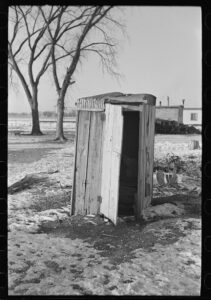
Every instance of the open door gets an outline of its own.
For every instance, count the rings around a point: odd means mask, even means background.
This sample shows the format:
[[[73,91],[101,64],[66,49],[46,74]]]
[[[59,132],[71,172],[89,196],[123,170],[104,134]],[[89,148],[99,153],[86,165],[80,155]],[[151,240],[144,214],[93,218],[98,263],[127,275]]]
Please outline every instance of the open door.
[[[102,180],[101,193],[102,201],[100,211],[106,217],[109,219],[116,225],[117,221],[118,210],[119,190],[120,163],[121,161],[122,138],[123,130],[123,122],[122,107],[117,105],[106,104],[106,108],[105,112],[106,116],[106,120],[104,129],[103,146],[102,176]]]

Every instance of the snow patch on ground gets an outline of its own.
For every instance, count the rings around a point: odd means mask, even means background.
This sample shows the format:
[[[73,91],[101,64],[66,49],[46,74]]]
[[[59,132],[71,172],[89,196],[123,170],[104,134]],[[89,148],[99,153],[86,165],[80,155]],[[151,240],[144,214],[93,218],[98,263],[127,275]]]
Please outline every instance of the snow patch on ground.
[[[181,207],[182,205],[179,207],[173,204],[169,203],[164,203],[164,204],[153,206],[148,207],[144,212],[143,217],[144,220],[147,221],[154,219],[155,219],[158,217],[176,217],[176,216],[184,214],[184,208]]]
[[[145,212],[145,216],[148,221],[152,220],[156,217],[170,218],[147,224],[143,231],[148,239],[152,235],[159,238],[159,242],[151,246],[139,248],[133,251],[131,260],[114,265],[108,258],[101,255],[101,251],[95,249],[93,245],[79,238],[55,237],[45,233],[40,233],[40,227],[44,225],[54,228],[61,222],[71,221],[69,203],[55,208],[47,208],[49,199],[55,204],[65,196],[72,182],[73,152],[74,148],[73,143],[63,145],[62,149],[54,149],[38,161],[28,164],[9,163],[8,170],[9,176],[8,181],[9,185],[32,173],[47,172],[52,169],[59,172],[49,175],[50,185],[36,187],[8,196],[8,265],[9,295],[136,295],[200,295],[201,257],[201,222],[199,218],[191,218],[184,215],[183,205],[176,205],[168,203],[149,207]],[[201,150],[190,150],[184,145],[177,146],[173,145],[155,143],[155,157],[163,160],[163,154],[173,151],[178,155],[180,150],[183,159],[189,160],[189,155],[193,155],[200,165]],[[170,187],[162,187],[160,193],[168,195],[175,195],[177,189]],[[173,231],[177,232],[174,238]],[[38,144],[42,147],[43,143]]]

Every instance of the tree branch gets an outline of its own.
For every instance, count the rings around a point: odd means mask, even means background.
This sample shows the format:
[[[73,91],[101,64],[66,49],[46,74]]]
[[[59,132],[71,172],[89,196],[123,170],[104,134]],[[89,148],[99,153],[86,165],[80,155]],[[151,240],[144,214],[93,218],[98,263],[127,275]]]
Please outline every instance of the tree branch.
[[[25,25],[27,33],[28,39],[28,44],[30,49],[32,50],[31,41],[31,35],[29,29],[28,23],[26,17],[30,10],[29,8],[25,13],[24,13],[21,7],[19,5],[18,7],[21,13],[24,20]]]
[[[13,55],[14,55],[14,57],[18,54],[25,43],[26,41],[27,43],[28,38],[29,37],[25,38],[22,42],[19,47]],[[36,30],[33,34],[32,32],[31,37],[37,33],[40,29]],[[10,43],[11,45],[11,42]]]
[[[12,65],[19,77],[23,87],[26,93],[28,99],[30,102],[31,97],[32,99],[31,93],[27,84],[23,75],[20,70],[12,53],[12,50],[10,46],[9,49],[9,54],[11,58],[13,64]]]
[[[16,37],[18,30],[19,21],[18,14],[16,8],[15,9],[16,19],[14,27],[12,39],[10,43],[12,44],[10,45],[12,45]]]
[[[37,75],[36,79],[35,81],[38,86],[39,81],[41,77],[45,72],[46,70],[46,66],[51,55],[52,50],[52,46],[51,48],[45,59],[43,64],[38,74]]]
[[[87,45],[80,49],[83,50],[84,50],[91,46],[98,45],[105,45],[110,47],[114,47],[116,45],[112,44],[111,44],[107,42],[95,42],[91,43]]]
[[[34,61],[40,56],[47,47],[48,46],[52,44],[50,43],[48,43],[44,45],[42,49],[38,52],[38,54],[34,56]]]
[[[58,76],[57,73],[57,67],[55,57],[55,50],[53,47],[52,51],[52,55],[51,56],[52,60],[53,72],[54,81],[56,86],[57,93],[59,94],[61,89],[59,82]]]

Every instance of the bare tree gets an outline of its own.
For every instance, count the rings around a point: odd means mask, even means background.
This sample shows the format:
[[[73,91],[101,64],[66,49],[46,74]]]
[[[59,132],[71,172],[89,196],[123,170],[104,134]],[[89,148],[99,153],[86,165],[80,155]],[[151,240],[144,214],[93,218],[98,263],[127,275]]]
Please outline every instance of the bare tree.
[[[45,40],[45,33],[48,27],[59,15],[60,11],[59,7],[47,7],[47,9],[43,8],[45,12],[45,19],[43,19],[40,9],[40,7],[34,6],[31,7],[27,6],[11,6],[9,13],[10,18],[9,27],[10,25],[8,44],[8,62],[12,72],[14,71],[17,75],[22,85],[31,108],[32,116],[32,128],[31,135],[38,135],[42,134],[39,122],[38,99],[38,88],[41,78],[49,66],[48,64],[53,48],[52,43]]]
[[[107,71],[111,74],[117,76],[119,75],[116,69],[116,57],[118,41],[116,41],[112,34],[115,26],[124,34],[124,27],[121,22],[118,22],[116,18],[112,16],[112,12],[117,8],[110,6],[87,6],[69,7],[60,7],[60,13],[55,22],[50,23],[42,7],[41,9],[42,16],[46,23],[48,31],[48,38],[52,45],[51,60],[46,67],[52,65],[53,75],[54,80],[58,97],[57,104],[57,117],[56,140],[64,141],[66,139],[64,135],[63,128],[64,107],[65,103],[65,96],[70,85],[74,84],[73,76],[79,63],[86,54],[91,53],[98,55],[102,64],[103,70]]]

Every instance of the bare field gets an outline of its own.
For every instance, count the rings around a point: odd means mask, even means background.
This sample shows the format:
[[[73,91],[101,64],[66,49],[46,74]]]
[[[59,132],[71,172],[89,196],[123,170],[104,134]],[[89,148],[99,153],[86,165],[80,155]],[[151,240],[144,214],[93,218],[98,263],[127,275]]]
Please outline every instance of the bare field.
[[[33,137],[25,135],[16,136],[10,133],[8,137],[8,186],[18,182],[26,176],[25,188],[14,193],[8,195],[8,265],[9,295],[199,295],[201,278],[201,216],[200,212],[201,202],[200,195],[196,192],[201,184],[200,168],[201,158],[201,150],[188,150],[188,139],[200,139],[200,136],[189,137],[156,135],[155,140],[155,162],[166,164],[168,152],[179,155],[184,167],[181,173],[183,179],[179,186],[154,186],[154,196],[152,209],[148,211],[148,218],[146,222],[138,223],[132,218],[119,218],[119,224],[115,227],[111,224],[96,216],[70,216],[70,197],[72,181],[72,173],[74,149],[74,130],[67,132],[68,141],[63,144],[53,141],[54,135],[53,130],[40,137]]]

